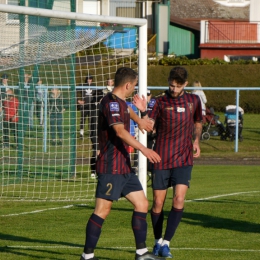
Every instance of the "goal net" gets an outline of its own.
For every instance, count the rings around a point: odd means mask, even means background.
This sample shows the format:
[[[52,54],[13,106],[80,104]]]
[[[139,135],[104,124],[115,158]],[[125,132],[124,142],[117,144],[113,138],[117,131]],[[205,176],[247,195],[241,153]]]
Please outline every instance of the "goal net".
[[[146,20],[138,19],[90,15],[77,13],[26,7],[15,8],[15,6],[0,4],[0,40],[1,114],[0,129],[1,143],[0,158],[1,162],[0,199],[47,200],[94,200],[97,180],[95,174],[95,160],[97,153],[97,115],[96,106],[101,94],[105,95],[109,88],[107,85],[108,79],[113,79],[115,73],[118,68],[124,66],[133,68],[139,72],[139,92],[144,95],[146,91],[146,34]],[[146,161],[139,157],[139,163],[143,160],[142,168],[139,165],[139,171],[144,173],[143,181],[145,182],[146,172]],[[132,164],[137,167],[137,156],[133,156],[136,151],[132,151]],[[140,140],[145,144],[145,137],[141,136]]]

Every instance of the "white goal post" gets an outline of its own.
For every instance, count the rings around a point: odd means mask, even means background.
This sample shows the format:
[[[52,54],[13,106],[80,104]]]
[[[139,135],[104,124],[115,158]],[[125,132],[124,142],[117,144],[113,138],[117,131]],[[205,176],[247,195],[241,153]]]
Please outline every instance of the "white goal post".
[[[142,19],[94,15],[50,10],[37,8],[0,4],[0,24],[1,28],[0,37],[0,76],[4,79],[4,75],[8,75],[8,88],[12,88],[14,91],[19,90],[16,95],[19,101],[19,119],[17,135],[17,144],[13,150],[9,147],[5,150],[4,130],[6,126],[3,121],[1,136],[3,149],[0,156],[3,163],[1,170],[0,192],[0,199],[34,199],[57,200],[68,200],[93,199],[96,180],[90,179],[89,175],[76,174],[76,162],[78,158],[67,158],[64,153],[73,154],[78,143],[76,133],[78,126],[79,114],[72,103],[76,100],[76,86],[78,78],[84,79],[86,75],[91,75],[97,78],[95,89],[104,88],[106,79],[114,74],[115,70],[121,66],[135,66],[139,76],[138,89],[139,94],[146,96],[147,92],[147,19]],[[60,149],[51,147],[47,149],[48,157],[40,158],[46,152],[46,144],[51,132],[49,114],[47,96],[50,90],[58,88],[69,101],[68,115],[63,121],[69,121],[67,126],[63,125],[63,129],[68,136]],[[45,107],[40,114],[45,115],[46,124],[42,133],[37,130],[26,140],[24,126],[27,119],[23,118],[23,106],[25,97],[20,94],[33,88],[28,99],[33,104],[35,100],[35,91],[39,89],[37,81],[44,76],[46,80],[42,85]],[[126,58],[116,53],[114,45],[99,46],[112,35],[125,34],[124,41],[130,40],[129,30],[120,32],[116,27],[102,27],[102,24],[111,25],[119,25],[123,28],[135,27],[137,31],[135,38],[137,46],[134,54],[138,60],[132,60],[133,53]],[[138,174],[146,195],[147,191],[147,160],[139,151],[138,156]],[[65,167],[65,163],[69,165],[67,174],[63,175],[62,170],[57,178],[57,171],[52,175],[48,172],[47,177],[42,177],[46,168],[50,166],[54,169]],[[6,23],[5,18],[9,14],[19,14],[20,24],[19,29],[14,29],[15,25]],[[33,24],[32,20],[39,17],[48,18],[49,26]],[[89,55],[93,59],[84,65],[69,61],[75,59],[88,59]],[[147,135],[139,132],[139,141],[146,146],[147,142]],[[92,28],[87,33],[85,29],[78,32],[77,25],[84,27],[88,25]],[[30,73],[31,83],[26,90],[25,77]],[[78,53],[87,50],[92,47],[91,55],[87,52],[80,57]],[[107,47],[106,58],[102,58],[101,49]],[[61,23],[66,31],[58,31],[59,20]],[[1,86],[1,93],[6,92],[7,86]],[[99,57],[97,62],[94,58],[97,48]],[[77,26],[66,29],[66,23]],[[84,159],[80,168],[85,170]],[[93,33],[93,27],[100,28]],[[117,41],[114,36],[110,41]],[[43,181],[38,186],[36,181]],[[93,194],[85,196],[87,192]],[[55,159],[51,158],[53,152]],[[90,180],[89,184],[83,183]],[[16,37],[19,41],[13,41]],[[108,58],[113,55],[114,59]],[[7,137],[12,139],[11,134]],[[51,22],[53,26],[49,29]],[[97,67],[97,63],[102,65]]]

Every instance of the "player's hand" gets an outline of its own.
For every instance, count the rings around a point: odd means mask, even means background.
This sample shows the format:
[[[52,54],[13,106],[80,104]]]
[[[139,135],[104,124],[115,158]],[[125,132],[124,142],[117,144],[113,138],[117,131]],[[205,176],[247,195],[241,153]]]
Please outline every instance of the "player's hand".
[[[151,149],[144,147],[141,151],[145,157],[147,157],[150,162],[153,163],[159,163],[161,160],[160,156],[157,153]]]
[[[199,144],[196,140],[193,144],[193,150],[194,152],[193,157],[196,158],[200,156],[200,151],[201,153]]]
[[[141,131],[143,134],[145,129],[148,132],[152,132],[153,130],[154,122],[152,120],[147,117],[147,118],[140,119],[138,123],[138,127]]]
[[[138,94],[134,95],[132,104],[133,103],[141,112],[142,112],[146,111],[147,101],[144,95],[142,95],[142,99]]]

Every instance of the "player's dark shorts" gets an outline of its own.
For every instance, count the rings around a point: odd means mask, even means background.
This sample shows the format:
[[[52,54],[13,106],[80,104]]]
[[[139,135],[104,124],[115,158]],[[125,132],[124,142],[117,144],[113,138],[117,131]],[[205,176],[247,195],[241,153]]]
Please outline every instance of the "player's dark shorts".
[[[189,187],[190,185],[192,166],[184,166],[182,167],[178,167],[170,169],[164,170],[153,170],[152,173],[152,188],[156,190],[164,190],[168,188],[173,186],[173,187],[179,184],[183,184]]]
[[[96,198],[101,198],[109,200],[117,200],[121,197],[125,197],[128,194],[132,192],[143,190],[142,186],[136,174],[132,172],[133,173],[125,174],[98,174],[98,181],[96,191]]]

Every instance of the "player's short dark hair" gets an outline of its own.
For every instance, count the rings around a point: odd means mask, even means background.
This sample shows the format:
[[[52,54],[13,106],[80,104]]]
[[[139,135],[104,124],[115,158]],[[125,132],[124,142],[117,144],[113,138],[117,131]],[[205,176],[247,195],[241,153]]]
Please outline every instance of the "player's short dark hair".
[[[187,71],[184,67],[179,66],[175,66],[177,67],[172,68],[169,74],[168,81],[173,81],[174,79],[177,83],[181,84],[184,84],[187,80],[188,76],[188,72]]]
[[[138,73],[132,69],[127,67],[121,67],[116,71],[114,84],[115,86],[116,87],[124,84],[128,82],[132,82],[136,80],[138,77]]]

